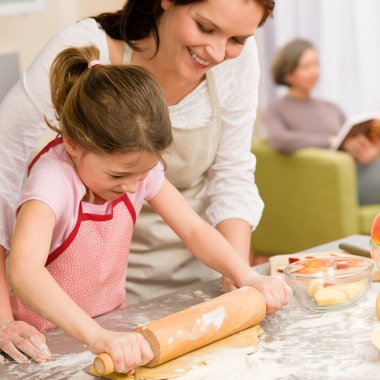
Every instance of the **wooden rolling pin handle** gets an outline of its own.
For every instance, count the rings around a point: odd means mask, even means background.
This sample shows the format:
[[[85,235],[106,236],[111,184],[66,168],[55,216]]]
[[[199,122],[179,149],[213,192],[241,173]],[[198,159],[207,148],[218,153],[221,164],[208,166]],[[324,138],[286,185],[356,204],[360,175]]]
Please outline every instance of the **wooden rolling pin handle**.
[[[110,355],[106,353],[100,353],[94,360],[93,365],[97,373],[102,376],[107,375],[115,371],[114,363]]]

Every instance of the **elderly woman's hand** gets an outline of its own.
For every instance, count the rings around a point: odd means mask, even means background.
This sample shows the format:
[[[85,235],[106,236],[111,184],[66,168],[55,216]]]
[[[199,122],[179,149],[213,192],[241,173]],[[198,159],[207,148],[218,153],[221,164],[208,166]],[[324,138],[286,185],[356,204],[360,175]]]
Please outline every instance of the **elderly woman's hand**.
[[[365,166],[370,164],[379,158],[379,148],[378,144],[374,143],[365,136],[361,134],[350,138],[343,144],[343,149],[352,155],[355,160],[361,165]]]
[[[22,321],[2,321],[0,324],[0,352],[4,352],[18,363],[27,363],[29,358],[33,359],[38,362],[44,362],[50,358],[51,354],[46,343],[45,336],[32,326]],[[0,355],[0,361],[4,361],[3,355]]]

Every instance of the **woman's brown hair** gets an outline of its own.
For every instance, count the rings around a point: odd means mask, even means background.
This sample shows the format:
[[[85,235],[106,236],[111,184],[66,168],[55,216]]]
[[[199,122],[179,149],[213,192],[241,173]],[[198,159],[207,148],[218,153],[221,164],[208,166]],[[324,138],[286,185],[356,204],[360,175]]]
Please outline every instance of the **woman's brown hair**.
[[[119,40],[124,40],[132,49],[139,50],[136,44],[136,42],[152,34],[156,42],[156,51],[158,51],[159,45],[159,38],[157,28],[157,24],[164,11],[161,6],[161,0],[127,0],[122,10],[112,13],[104,13],[99,15],[94,18],[101,26],[110,37]],[[275,0],[252,0],[263,8],[263,16],[259,26],[263,25],[268,17],[273,14],[275,4]],[[203,2],[208,0],[170,0],[175,5],[182,6],[190,4]]]
[[[129,65],[107,65],[97,64],[88,69],[89,62],[99,59],[99,51],[94,45],[80,48],[68,48],[61,52],[55,59],[52,65],[50,73],[51,97],[60,124],[59,128],[49,125],[54,130],[59,133],[64,134],[88,151],[100,153],[125,153],[131,151],[145,151],[159,155],[169,146],[172,140],[171,125],[167,106],[162,92],[158,83],[147,70],[140,67]]]
[[[314,49],[314,45],[310,42],[306,40],[302,39],[296,39],[291,41],[278,50],[273,59],[271,67],[274,81],[279,85],[284,85],[289,86],[285,78],[290,74],[292,74],[299,64],[300,59],[305,50]]]

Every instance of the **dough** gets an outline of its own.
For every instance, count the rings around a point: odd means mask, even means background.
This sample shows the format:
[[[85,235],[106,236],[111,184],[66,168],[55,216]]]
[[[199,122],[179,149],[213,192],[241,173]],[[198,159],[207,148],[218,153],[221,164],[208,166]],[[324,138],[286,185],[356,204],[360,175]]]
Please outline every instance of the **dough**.
[[[131,380],[135,379],[144,380],[148,380],[171,379],[182,376],[194,369],[212,364],[212,362],[223,357],[224,359],[222,365],[225,364],[229,357],[233,355],[247,355],[256,351],[259,339],[258,338],[264,331],[257,325],[216,342],[210,344],[206,346],[163,364],[154,368],[149,368],[141,367],[134,375],[130,376],[124,374],[112,373],[106,377],[113,380]],[[92,367],[90,373],[96,376],[99,376]]]

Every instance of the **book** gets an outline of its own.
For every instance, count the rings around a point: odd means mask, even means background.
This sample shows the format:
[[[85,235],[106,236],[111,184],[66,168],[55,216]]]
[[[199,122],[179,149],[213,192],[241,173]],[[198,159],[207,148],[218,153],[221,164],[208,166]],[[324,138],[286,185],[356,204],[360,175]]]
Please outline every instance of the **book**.
[[[360,134],[364,134],[372,141],[380,138],[380,111],[372,111],[374,112],[369,112],[352,116],[353,117],[348,118],[339,131],[337,135],[332,143],[330,147],[337,150],[341,148],[344,143],[348,138],[353,137]]]

